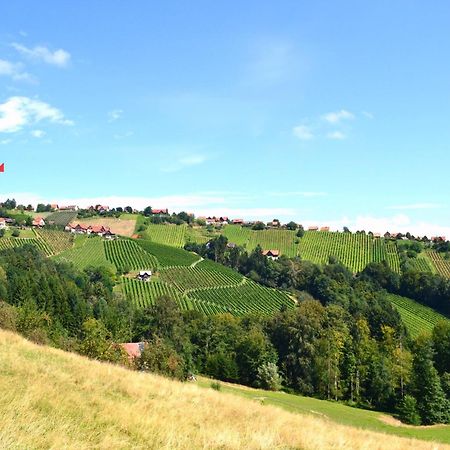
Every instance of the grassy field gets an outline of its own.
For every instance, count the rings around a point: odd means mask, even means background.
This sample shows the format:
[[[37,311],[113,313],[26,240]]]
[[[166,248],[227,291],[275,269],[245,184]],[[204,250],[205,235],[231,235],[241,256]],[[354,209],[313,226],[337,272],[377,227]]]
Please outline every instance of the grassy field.
[[[190,383],[180,383],[160,377],[89,360],[80,356],[33,344],[14,334],[0,330],[0,354],[2,383],[0,383],[0,416],[2,420],[0,431],[0,447],[4,449],[113,449],[137,448],[154,449],[348,449],[434,449],[447,447],[430,442],[408,439],[403,436],[449,442],[449,427],[419,428],[396,427],[384,424],[375,413],[348,409],[341,405],[310,399],[307,406],[302,398],[242,388],[223,386],[223,393]],[[209,382],[200,381],[205,387]]]
[[[427,332],[431,333],[434,327],[439,321],[448,319],[434,310],[417,302],[408,298],[402,297],[397,295],[389,294],[389,299],[399,312],[401,317],[412,337],[415,338],[422,332]]]
[[[189,266],[200,260],[199,256],[193,253],[188,252],[184,250],[152,242],[153,241],[139,239],[139,240],[134,241],[146,251],[157,258],[160,267],[166,267]]]
[[[53,222],[55,226],[56,225],[64,227],[74,220],[76,220],[77,215],[77,211],[58,211],[51,213],[44,217],[46,221],[47,224]]]
[[[327,419],[335,423],[354,426],[363,429],[372,430],[406,437],[433,441],[450,444],[450,425],[426,426],[417,427],[404,425],[391,416],[378,412],[358,409],[336,402],[323,400],[280,392],[273,392],[260,390],[229,383],[221,383],[221,391],[261,402],[265,405],[271,405],[279,407],[288,411]],[[212,383],[210,379],[199,377],[198,385],[208,389]],[[386,442],[384,449],[390,448]]]

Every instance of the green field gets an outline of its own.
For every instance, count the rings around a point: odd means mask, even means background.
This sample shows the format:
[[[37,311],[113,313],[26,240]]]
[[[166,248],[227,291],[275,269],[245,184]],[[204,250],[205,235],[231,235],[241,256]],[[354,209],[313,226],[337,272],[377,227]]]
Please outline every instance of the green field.
[[[415,338],[422,332],[427,332],[431,333],[435,325],[440,321],[448,319],[434,310],[411,299],[397,295],[389,294],[388,298],[399,312],[402,319],[412,337]]]
[[[9,237],[2,237],[0,240],[0,250],[5,250],[7,249],[20,247],[28,244],[34,246],[40,250],[49,257],[52,253],[50,247],[42,240],[36,237],[32,238],[24,238],[20,237],[16,238],[12,237],[8,238]]]
[[[72,248],[74,244],[74,235],[71,233],[61,231],[53,230],[44,229],[35,229],[34,232],[38,238],[45,242],[48,246],[52,254],[58,254],[64,251]]]
[[[406,437],[433,441],[450,444],[450,425],[445,425],[426,427],[405,426],[386,423],[383,419],[383,413],[355,408],[341,403],[279,392],[265,391],[242,386],[235,384],[220,382],[222,393],[237,395],[266,405],[273,405],[294,413],[307,414],[312,416],[325,418],[330,420],[330,426],[334,422],[355,427]],[[212,380],[199,376],[197,383],[201,387],[210,389]],[[437,444],[436,448],[440,448]]]

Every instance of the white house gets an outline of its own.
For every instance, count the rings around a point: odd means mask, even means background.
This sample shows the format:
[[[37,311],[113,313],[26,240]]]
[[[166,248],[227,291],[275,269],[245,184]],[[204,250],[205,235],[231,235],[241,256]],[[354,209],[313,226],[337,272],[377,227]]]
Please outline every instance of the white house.
[[[135,278],[141,281],[145,281],[146,282],[150,280],[152,273],[152,271],[150,270],[141,270]]]
[[[6,220],[4,218],[0,218],[0,229],[5,229],[6,227]]]

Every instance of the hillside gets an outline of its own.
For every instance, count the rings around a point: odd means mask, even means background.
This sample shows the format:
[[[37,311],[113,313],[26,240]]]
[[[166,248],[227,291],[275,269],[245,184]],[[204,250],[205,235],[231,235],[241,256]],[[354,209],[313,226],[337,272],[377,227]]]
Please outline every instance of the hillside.
[[[272,406],[189,384],[172,381],[153,375],[134,372],[115,366],[100,363],[58,350],[35,345],[14,334],[0,331],[0,355],[2,379],[0,386],[2,427],[0,433],[0,447],[7,449],[67,448],[88,449],[132,448],[181,449],[192,448],[253,449],[297,448],[308,449],[346,448],[383,449],[424,449],[449,448],[445,445],[409,439],[341,425],[324,418],[292,413]],[[390,432],[408,432],[409,428],[392,427]],[[435,427],[437,438],[447,427]],[[354,410],[363,417],[366,412]]]

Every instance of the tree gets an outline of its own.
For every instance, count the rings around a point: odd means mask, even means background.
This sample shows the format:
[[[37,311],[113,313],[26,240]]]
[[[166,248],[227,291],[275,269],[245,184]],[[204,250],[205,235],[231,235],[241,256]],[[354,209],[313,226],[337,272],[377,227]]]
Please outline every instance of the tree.
[[[398,414],[401,421],[413,425],[420,425],[421,421],[420,416],[417,411],[417,401],[413,396],[409,395],[405,395],[405,397],[401,401],[398,407]]]
[[[298,228],[296,235],[297,237],[301,238],[304,236],[305,230],[304,232],[304,227],[301,225],[299,225]]]
[[[266,226],[265,225],[263,222],[259,221],[258,221],[254,223],[252,227],[253,230],[264,230]]]
[[[417,399],[417,409],[420,415],[423,424],[428,425],[439,423],[447,423],[450,418],[450,408],[449,403],[442,388],[439,376],[437,371],[433,364],[433,350],[431,341],[426,335],[422,335],[416,340],[413,363],[413,382],[415,398]]]
[[[272,362],[266,362],[258,367],[256,384],[263,389],[273,391],[277,391],[281,389],[282,385],[282,379],[278,371],[278,368],[276,364]]]
[[[126,206],[124,209],[125,212],[131,214],[132,214],[133,210],[131,206]]]
[[[147,217],[152,215],[152,208],[149,206],[147,206],[144,210],[143,212],[144,216],[148,216]]]
[[[294,231],[297,229],[297,223],[293,222],[295,221],[291,221],[286,224],[286,228],[289,230]]]
[[[450,321],[441,321],[434,327],[432,335],[433,345],[435,352],[434,360],[436,368],[440,374],[450,370]]]

